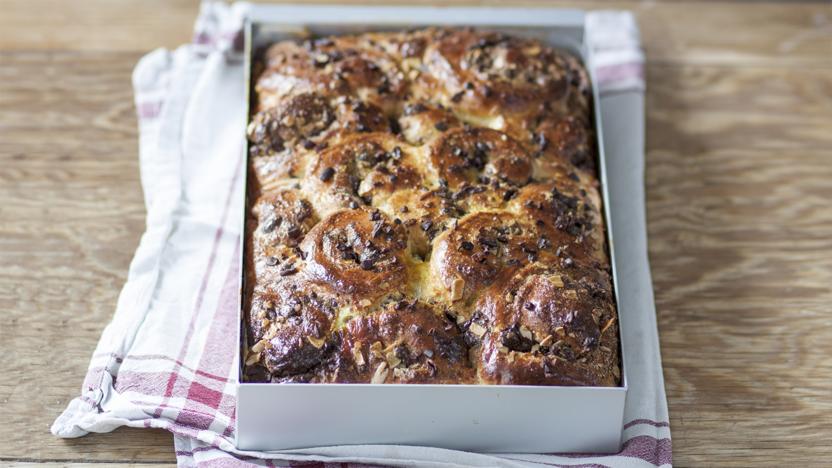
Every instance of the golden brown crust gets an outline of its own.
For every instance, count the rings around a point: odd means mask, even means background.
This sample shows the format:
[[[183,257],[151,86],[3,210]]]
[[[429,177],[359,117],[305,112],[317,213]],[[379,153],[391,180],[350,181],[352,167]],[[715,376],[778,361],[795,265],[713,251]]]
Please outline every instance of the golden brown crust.
[[[609,386],[619,384],[618,330],[598,185],[588,77],[576,58],[532,40],[467,29],[428,29],[404,33],[373,33],[276,44],[269,48],[255,71],[256,100],[248,130],[250,147],[249,192],[245,265],[249,344],[246,356],[247,380],[285,382],[458,383]]]

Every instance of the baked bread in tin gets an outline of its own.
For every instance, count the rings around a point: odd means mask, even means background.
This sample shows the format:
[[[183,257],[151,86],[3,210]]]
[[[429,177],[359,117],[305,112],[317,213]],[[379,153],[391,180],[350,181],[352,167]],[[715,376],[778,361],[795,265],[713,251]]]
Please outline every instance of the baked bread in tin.
[[[249,348],[245,350],[245,379],[251,381],[331,383],[417,383],[616,386],[620,383],[618,326],[598,180],[591,89],[587,73],[576,57],[533,40],[477,30],[431,28],[409,32],[371,33],[275,43],[265,51],[253,70],[254,97],[249,128],[248,208],[245,247],[245,307]]]

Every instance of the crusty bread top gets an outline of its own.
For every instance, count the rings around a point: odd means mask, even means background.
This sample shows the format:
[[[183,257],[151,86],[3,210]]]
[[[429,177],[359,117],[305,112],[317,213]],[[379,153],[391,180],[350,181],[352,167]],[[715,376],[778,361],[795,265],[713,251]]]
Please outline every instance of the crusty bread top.
[[[618,332],[595,163],[590,86],[586,72],[576,58],[532,40],[467,29],[427,29],[412,32],[363,34],[274,44],[265,52],[254,73],[256,95],[249,130],[249,210],[246,245],[246,291],[250,347],[246,356],[246,378],[253,381],[295,382],[456,383],[613,386],[619,383]]]

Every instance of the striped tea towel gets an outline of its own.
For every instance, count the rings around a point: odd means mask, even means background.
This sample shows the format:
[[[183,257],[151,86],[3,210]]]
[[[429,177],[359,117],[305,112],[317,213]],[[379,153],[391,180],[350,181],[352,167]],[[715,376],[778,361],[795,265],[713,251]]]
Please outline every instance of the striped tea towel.
[[[105,329],[92,358],[81,393],[56,420],[51,431],[59,437],[79,437],[91,432],[108,432],[120,426],[163,428],[174,433],[177,459],[181,466],[211,465],[234,466],[254,465],[341,464],[352,466],[367,464],[448,467],[477,466],[529,467],[534,466],[669,466],[671,462],[670,437],[646,248],[643,179],[643,61],[634,20],[627,12],[598,12],[587,15],[587,40],[595,54],[592,65],[602,90],[601,106],[610,171],[618,174],[610,183],[619,261],[631,281],[619,291],[622,308],[633,314],[622,323],[630,386],[625,417],[623,449],[610,456],[501,454],[487,455],[424,447],[400,446],[340,446],[266,453],[237,450],[234,446],[237,311],[239,244],[243,203],[241,186],[244,175],[244,86],[239,34],[248,4],[203,3],[193,42],[174,51],[157,50],[140,59],[133,76],[140,131],[140,169],[147,210],[147,227],[134,257],[112,321]]]

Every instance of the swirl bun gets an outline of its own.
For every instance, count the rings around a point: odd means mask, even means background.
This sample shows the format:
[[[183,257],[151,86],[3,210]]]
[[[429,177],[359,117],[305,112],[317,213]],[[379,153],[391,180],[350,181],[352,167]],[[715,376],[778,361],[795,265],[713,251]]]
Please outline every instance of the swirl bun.
[[[325,39],[300,43],[292,42],[282,42],[270,48],[265,57],[265,69],[260,73],[255,86],[261,107],[270,107],[278,104],[287,94],[312,90],[340,95],[361,95],[363,100],[384,108],[392,106],[404,93],[406,84],[395,61],[390,56],[375,48],[364,47],[366,41],[346,39],[336,42]]]
[[[388,194],[394,191],[400,186],[414,186],[419,184],[422,178],[410,153],[409,146],[387,134],[373,133],[347,138],[343,143],[325,150],[310,164],[309,176],[304,182],[309,192],[319,196],[318,204],[325,207],[324,211],[329,212],[343,208],[354,208],[360,205],[372,203],[373,198],[379,194]]]
[[[347,322],[342,335],[340,352],[343,365],[336,381],[342,382],[407,383],[453,383],[471,379],[475,371],[468,364],[467,346],[456,324],[424,303],[400,301],[375,314],[357,317]]]
[[[446,180],[451,188],[456,188],[465,183],[475,183],[481,174],[504,180],[514,184],[524,184],[530,179],[532,171],[531,157],[521,145],[504,133],[484,128],[464,128],[449,131],[439,139],[431,149],[431,161],[437,169],[440,178]]]
[[[496,279],[517,269],[524,265],[537,259],[537,234],[534,227],[522,222],[512,214],[501,212],[480,212],[463,218],[455,228],[447,231],[437,238],[431,260],[431,271],[445,291],[448,302],[462,301],[467,302],[485,287],[490,286]]]
[[[252,333],[255,343],[254,349],[263,356],[263,364],[277,380],[305,373],[309,379],[320,365],[325,355],[333,349],[334,345],[330,331],[331,325],[337,311],[334,301],[303,285],[295,281],[281,283],[274,289],[255,291],[252,300],[251,310],[253,326]]]
[[[584,105],[588,99],[589,83],[587,76],[573,58],[554,49],[542,46],[537,41],[509,36],[499,33],[480,33],[470,30],[437,35],[438,39],[427,49],[425,60],[431,72],[430,77],[441,76],[447,78],[441,83],[448,98],[447,104],[476,113],[490,112],[495,109],[517,115],[531,115],[537,112],[542,104],[552,106],[568,101]]]
[[[355,298],[377,297],[390,290],[402,287],[407,279],[404,257],[407,244],[405,232],[401,226],[390,221],[387,216],[376,210],[359,209],[338,211],[325,218],[312,229],[301,244],[301,248],[306,254],[306,266],[304,272],[307,277],[321,285],[325,285],[338,293],[351,295]]]
[[[614,315],[610,281],[606,274],[593,269],[546,267],[534,265],[521,270],[509,281],[488,291],[479,301],[477,308],[482,314],[489,331],[480,347],[481,376],[488,381],[503,383],[563,385],[608,385],[615,380],[608,366],[613,358],[617,359],[616,343],[607,326]],[[559,366],[560,372],[552,373],[552,365]]]

